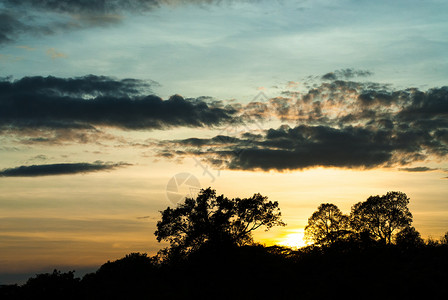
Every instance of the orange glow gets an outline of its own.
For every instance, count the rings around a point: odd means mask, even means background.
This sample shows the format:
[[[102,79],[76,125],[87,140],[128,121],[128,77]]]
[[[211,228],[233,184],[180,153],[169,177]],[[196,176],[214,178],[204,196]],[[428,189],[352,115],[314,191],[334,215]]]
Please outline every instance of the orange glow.
[[[278,243],[280,246],[284,246],[296,249],[303,247],[307,245],[305,241],[304,240],[304,234],[303,230],[297,230],[297,231],[286,234],[283,238],[279,239]]]

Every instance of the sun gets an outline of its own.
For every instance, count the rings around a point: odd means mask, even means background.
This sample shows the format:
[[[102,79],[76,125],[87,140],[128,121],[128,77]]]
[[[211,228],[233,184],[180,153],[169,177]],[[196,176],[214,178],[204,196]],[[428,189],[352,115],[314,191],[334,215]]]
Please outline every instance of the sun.
[[[306,246],[307,244],[304,240],[304,233],[305,232],[301,231],[299,232],[295,232],[287,234],[279,241],[279,245],[289,247],[295,249],[297,249]]]

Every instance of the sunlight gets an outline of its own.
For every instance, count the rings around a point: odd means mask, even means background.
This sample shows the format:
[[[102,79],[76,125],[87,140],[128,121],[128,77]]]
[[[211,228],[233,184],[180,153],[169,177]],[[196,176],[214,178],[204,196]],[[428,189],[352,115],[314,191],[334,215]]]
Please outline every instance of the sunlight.
[[[293,232],[295,233],[290,233],[285,236],[284,238],[279,241],[279,245],[289,247],[295,249],[297,249],[303,247],[307,245],[305,241],[304,240],[304,232]]]

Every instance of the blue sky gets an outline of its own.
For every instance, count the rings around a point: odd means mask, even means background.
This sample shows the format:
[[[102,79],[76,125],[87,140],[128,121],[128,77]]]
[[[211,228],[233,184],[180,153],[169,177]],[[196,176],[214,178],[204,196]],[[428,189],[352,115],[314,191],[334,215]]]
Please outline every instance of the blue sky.
[[[273,96],[279,91],[271,88],[284,85],[289,81],[302,81],[309,75],[317,76],[342,68],[355,68],[373,72],[372,81],[393,84],[400,88],[413,86],[421,88],[437,87],[444,84],[448,75],[446,50],[448,29],[446,18],[448,6],[444,1],[322,1],[223,1],[218,4],[189,4],[165,5],[146,12],[116,11],[99,16],[92,14],[72,14],[37,10],[33,12],[35,25],[52,28],[52,33],[25,33],[18,35],[14,42],[5,44],[0,50],[2,75],[17,78],[33,75],[49,75],[66,77],[93,74],[154,80],[160,84],[154,91],[164,98],[174,94],[180,94],[187,97],[211,96],[223,99],[236,98],[249,101],[259,87],[266,87]]]

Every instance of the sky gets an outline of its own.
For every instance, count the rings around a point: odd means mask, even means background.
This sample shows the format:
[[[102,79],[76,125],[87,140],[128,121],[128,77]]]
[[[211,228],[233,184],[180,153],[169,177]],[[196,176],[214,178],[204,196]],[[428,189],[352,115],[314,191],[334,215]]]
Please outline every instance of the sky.
[[[108,260],[114,260],[132,252],[145,252],[152,255],[167,245],[156,241],[154,232],[162,210],[210,186],[228,197],[249,197],[258,192],[279,203],[286,226],[255,233],[255,241],[267,244],[299,244],[308,219],[321,203],[334,203],[347,215],[351,206],[373,195],[383,195],[390,191],[401,191],[408,195],[415,226],[424,238],[438,238],[448,230],[448,39],[448,3],[444,1],[361,1],[115,0],[109,1],[57,0],[0,0],[0,283],[22,282],[36,273],[62,270],[93,271]]]

